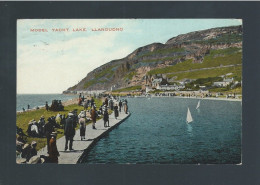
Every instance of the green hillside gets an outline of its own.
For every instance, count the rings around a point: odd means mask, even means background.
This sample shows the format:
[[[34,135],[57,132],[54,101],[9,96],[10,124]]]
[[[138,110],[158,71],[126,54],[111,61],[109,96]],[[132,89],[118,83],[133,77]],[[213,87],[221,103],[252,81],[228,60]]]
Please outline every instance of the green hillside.
[[[234,73],[229,77],[235,77],[235,79],[240,80],[241,80],[242,70],[242,66],[236,66],[232,67],[226,67],[213,69],[205,70],[190,72],[186,72],[180,73],[173,75],[167,75],[168,78],[170,78],[174,76],[176,76],[176,80],[181,80],[186,78],[189,79],[195,79],[202,78],[215,77],[227,74],[228,73]]]
[[[200,75],[200,76],[204,76],[208,74],[211,75],[213,75],[208,73],[208,72],[212,71],[216,72],[216,70],[218,74],[222,71],[226,71],[231,68],[221,69],[213,69],[206,71],[205,70],[193,72],[188,72],[186,71],[205,68],[219,67],[238,64],[242,64],[242,53],[240,48],[228,48],[226,49],[212,50],[211,49],[209,54],[205,56],[203,62],[201,63],[193,63],[191,59],[185,61],[181,63],[176,64],[176,65],[163,68],[159,68],[152,70],[148,72],[148,75],[160,74],[173,73],[180,73],[181,71],[185,71],[184,73],[178,74],[168,74],[167,77],[172,78],[170,77],[177,76],[178,76],[178,79],[185,78],[186,78],[187,74],[185,73],[189,73],[191,75],[187,75],[194,77]],[[203,74],[203,73],[207,73],[207,74]]]

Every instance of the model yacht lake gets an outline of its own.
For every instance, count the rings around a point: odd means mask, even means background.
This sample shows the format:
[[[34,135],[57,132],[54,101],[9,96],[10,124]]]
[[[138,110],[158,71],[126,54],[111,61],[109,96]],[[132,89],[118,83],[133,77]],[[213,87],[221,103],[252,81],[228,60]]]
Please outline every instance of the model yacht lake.
[[[115,163],[124,164],[128,163],[133,164],[228,164],[241,164],[242,106],[240,101],[222,101],[201,99],[199,108],[196,109],[199,99],[180,98],[168,97],[154,97],[152,98],[128,98],[129,109],[131,116],[116,128],[96,143],[96,144],[85,156],[84,163]],[[188,106],[193,120],[190,124],[186,122],[187,112]]]

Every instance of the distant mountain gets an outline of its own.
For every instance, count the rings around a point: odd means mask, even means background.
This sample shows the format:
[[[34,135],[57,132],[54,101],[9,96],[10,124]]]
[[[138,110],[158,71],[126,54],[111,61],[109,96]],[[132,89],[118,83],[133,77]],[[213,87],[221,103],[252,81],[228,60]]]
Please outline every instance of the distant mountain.
[[[124,58],[111,61],[99,67],[88,73],[86,77],[82,79],[79,83],[72,87],[68,88],[68,91],[91,90],[109,90],[112,88],[117,89],[131,87],[139,87],[151,83],[153,77],[162,77],[170,82],[176,81],[180,81],[184,79],[192,79],[221,75],[226,73],[227,71],[237,75],[241,72],[242,56],[242,26],[233,26],[231,27],[226,27],[216,28],[184,34],[169,39],[165,44],[159,43],[153,43],[139,48],[134,51]]]

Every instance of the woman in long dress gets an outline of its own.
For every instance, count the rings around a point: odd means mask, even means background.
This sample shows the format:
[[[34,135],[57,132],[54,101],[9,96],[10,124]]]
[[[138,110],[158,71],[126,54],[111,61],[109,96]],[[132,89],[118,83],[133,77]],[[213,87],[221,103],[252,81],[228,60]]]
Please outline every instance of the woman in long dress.
[[[49,162],[54,163],[58,163],[58,158],[60,155],[57,148],[56,142],[56,138],[57,134],[56,132],[52,132],[50,141],[49,158]]]
[[[96,112],[96,108],[94,105],[91,111],[92,127],[94,129],[96,129],[95,125],[96,121],[97,113]]]
[[[128,107],[127,102],[124,107],[125,114],[128,114]]]
[[[85,139],[86,124],[86,121],[85,116],[86,115],[82,114],[80,119],[79,120],[80,128],[80,132],[81,140]]]

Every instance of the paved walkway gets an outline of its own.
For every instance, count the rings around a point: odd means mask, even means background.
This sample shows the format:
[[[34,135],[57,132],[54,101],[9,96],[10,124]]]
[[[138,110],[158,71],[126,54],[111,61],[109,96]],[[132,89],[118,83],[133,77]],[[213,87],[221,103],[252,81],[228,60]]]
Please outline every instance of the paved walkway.
[[[107,132],[108,132],[125,120],[131,114],[126,114],[122,112],[118,114],[120,115],[119,116],[116,120],[114,117],[114,113],[112,113],[109,117],[109,123],[110,127],[104,127],[104,123],[102,119],[96,122],[96,130],[92,129],[92,123],[86,126],[86,139],[82,141],[81,142],[80,133],[80,129],[76,130],[76,134],[74,138],[73,145],[73,147],[74,151],[64,151],[65,145],[65,136],[62,137],[57,140],[57,147],[60,154],[59,160],[59,164],[76,164],[81,156],[85,150],[93,144],[99,139]],[[46,147],[38,151],[38,155],[47,155],[47,147]]]

